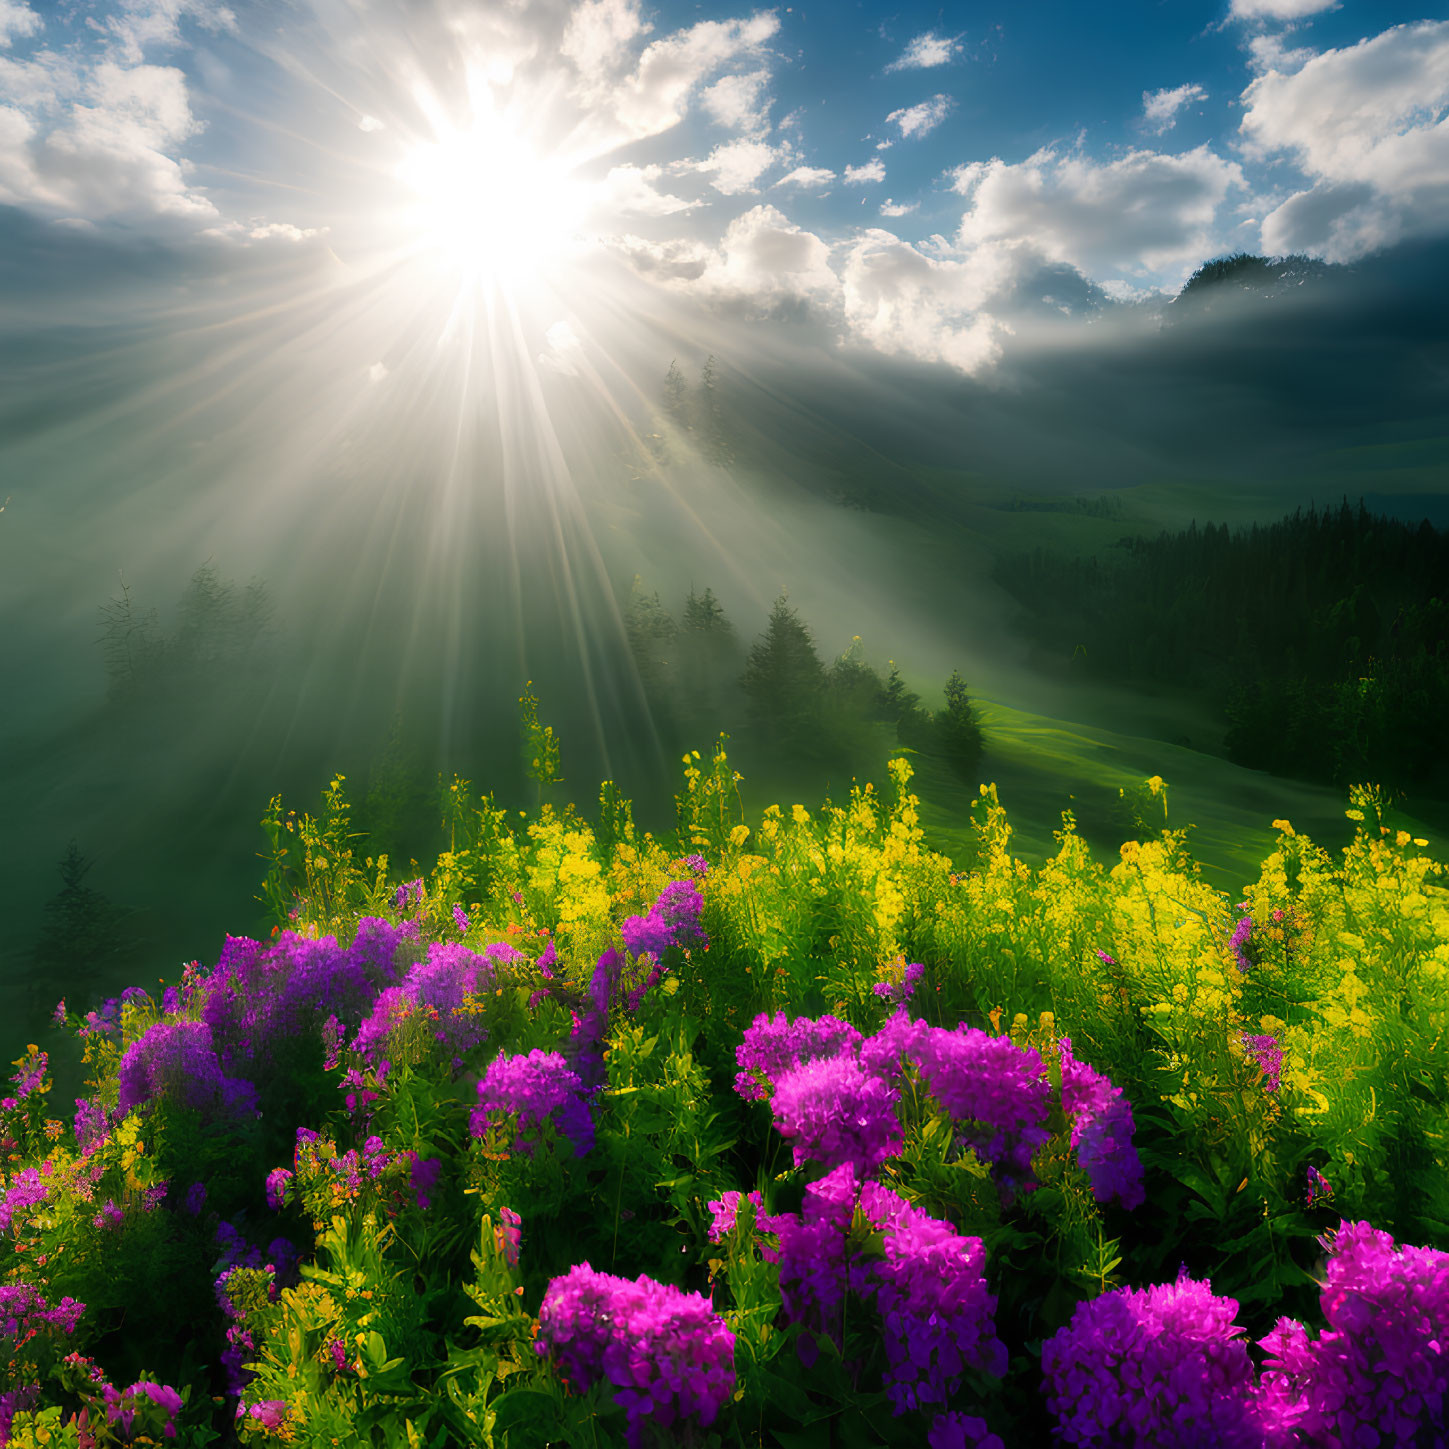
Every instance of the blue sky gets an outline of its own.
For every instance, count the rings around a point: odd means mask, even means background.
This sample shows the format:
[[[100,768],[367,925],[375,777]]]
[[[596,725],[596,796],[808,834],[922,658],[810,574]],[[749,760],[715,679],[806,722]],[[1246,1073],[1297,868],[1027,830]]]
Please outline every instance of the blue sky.
[[[1194,3],[745,6],[560,0],[0,0],[0,204],[99,243],[149,237],[204,256],[215,273],[256,266],[258,253],[325,252],[352,267],[428,250],[451,261],[486,253],[488,278],[523,293],[605,256],[679,302],[765,316],[805,308],[851,343],[973,371],[991,364],[1011,326],[1009,299],[1040,275],[1078,277],[1123,300],[1174,291],[1201,260],[1237,249],[1349,261],[1401,240],[1449,232],[1449,23],[1414,5],[1265,0]]]

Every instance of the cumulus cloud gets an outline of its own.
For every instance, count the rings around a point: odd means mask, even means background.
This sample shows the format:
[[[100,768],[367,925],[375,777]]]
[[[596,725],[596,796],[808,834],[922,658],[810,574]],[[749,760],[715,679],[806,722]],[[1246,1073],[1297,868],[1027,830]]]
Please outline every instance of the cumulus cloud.
[[[953,174],[953,188],[970,199],[958,235],[963,247],[1029,240],[1050,260],[1068,263],[1090,274],[1123,270],[1135,275],[1198,262],[1215,241],[1217,213],[1230,190],[1245,186],[1241,167],[1203,146],[1178,155],[1136,150],[1112,162],[1099,163],[1078,155],[1061,156],[1049,147],[1014,165],[995,159],[958,168]]]
[[[916,210],[919,203],[915,202],[907,203],[896,203],[890,197],[880,206],[880,213],[883,217],[896,218],[906,215]]]
[[[773,184],[775,188],[791,185],[807,189],[815,189],[831,183],[836,179],[836,172],[827,168],[800,166],[791,171]]]
[[[1328,10],[1339,8],[1339,0],[1232,0],[1230,8],[1230,18],[1249,21],[1297,21]]]
[[[888,72],[920,68],[932,68],[949,63],[961,50],[961,37],[940,37],[932,30],[914,38],[900,57],[885,67]]]
[[[41,17],[23,0],[0,0],[0,48],[10,48],[14,38],[32,35],[42,29]]]
[[[1151,92],[1143,91],[1143,123],[1159,135],[1174,127],[1180,110],[1193,102],[1207,99],[1207,93],[1199,84],[1185,84],[1178,87]]]
[[[664,173],[659,165],[644,166],[622,165],[611,169],[599,187],[597,199],[600,209],[617,214],[655,216],[664,216],[688,211],[699,203],[660,191],[655,184]]]
[[[1310,251],[1339,262],[1405,238],[1449,229],[1449,72],[1449,21],[1397,26],[1357,45],[1316,55],[1291,75],[1271,71],[1251,81],[1242,98],[1246,109],[1240,126],[1247,154],[1258,159],[1288,153],[1312,185],[1288,199],[1263,219],[1263,245],[1273,252]]]
[[[88,70],[77,60],[43,51],[25,61],[0,60],[0,84],[11,101],[0,129],[0,201],[89,217],[150,216],[196,220],[215,219],[213,203],[190,186],[178,155],[181,144],[200,129],[190,110],[185,78],[178,68],[102,61]]]
[[[767,142],[756,140],[742,140],[717,147],[705,160],[677,163],[677,169],[695,171],[711,175],[711,185],[723,195],[736,195],[752,193],[758,189],[756,184],[760,176],[778,161],[781,153]]]
[[[682,121],[693,91],[708,74],[744,55],[754,55],[779,31],[779,17],[767,11],[745,20],[706,21],[646,46],[633,73],[615,85],[607,98],[625,138],[639,140],[662,133]]]
[[[560,52],[572,62],[585,83],[596,83],[608,77],[626,58],[631,42],[647,29],[640,16],[637,0],[582,0],[571,16],[560,44]]]
[[[934,257],[881,229],[865,231],[848,251],[842,270],[842,307],[851,335],[882,352],[945,363],[970,374],[993,364],[999,354],[1002,325],[989,314],[978,310],[984,297],[969,262],[946,257]]]
[[[900,109],[887,116],[887,124],[898,124],[902,138],[908,138],[927,135],[941,123],[949,111],[952,103],[951,98],[944,94],[940,94],[909,108]]]
[[[858,166],[846,166],[843,178],[847,184],[865,184],[883,181],[886,173],[884,164],[878,158]]]
[[[768,130],[768,112],[770,103],[762,100],[762,93],[769,80],[769,72],[762,69],[745,74],[735,74],[724,77],[701,92],[701,101],[708,114],[720,125],[744,131],[751,135],[758,135]]]
[[[120,58],[132,64],[141,62],[149,50],[174,48],[182,42],[182,21],[188,21],[211,32],[234,31],[236,27],[235,15],[229,7],[218,0],[120,0],[104,23],[117,43]]]
[[[1249,67],[1254,73],[1261,75],[1271,70],[1286,74],[1297,71],[1317,53],[1310,47],[1291,48],[1286,45],[1282,36],[1273,34],[1257,34],[1248,40]]]

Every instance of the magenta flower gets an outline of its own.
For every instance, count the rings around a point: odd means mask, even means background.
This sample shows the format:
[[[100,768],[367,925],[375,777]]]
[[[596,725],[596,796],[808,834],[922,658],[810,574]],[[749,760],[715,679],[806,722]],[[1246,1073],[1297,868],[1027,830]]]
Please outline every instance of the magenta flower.
[[[1279,1088],[1283,1053],[1273,1035],[1251,1035],[1241,1032],[1240,1039],[1247,1055],[1260,1069],[1263,1079],[1263,1090],[1275,1094]]]
[[[1254,1397],[1253,1369],[1236,1318],[1236,1300],[1214,1296],[1209,1285],[1182,1276],[1176,1282],[1141,1290],[1121,1288],[1076,1306],[1071,1321],[1042,1345],[1041,1358],[1048,1406],[1062,1440],[1071,1444],[1152,1446],[1156,1449],[1262,1449],[1263,1434]]]
[[[896,1108],[900,1092],[880,1078],[864,1071],[851,1055],[810,1060],[785,1072],[778,1080],[772,1104],[776,1127],[792,1144],[797,1168],[810,1159],[822,1163],[829,1170],[850,1162],[862,1178],[870,1176],[883,1161],[899,1154],[904,1139]]]
[[[594,1146],[594,1125],[587,1105],[582,1098],[583,1083],[559,1053],[535,1049],[526,1055],[500,1055],[490,1064],[478,1087],[478,1104],[470,1116],[470,1129],[474,1137],[486,1136],[491,1112],[516,1113],[520,1130],[514,1148],[531,1157],[536,1143],[524,1131],[538,1128],[545,1119],[555,1119],[558,1130],[573,1143],[576,1156],[585,1156]]]
[[[1442,1442],[1442,1429],[1449,1415],[1449,1368],[1442,1348],[1449,1336],[1449,1254],[1428,1248],[1396,1245],[1391,1235],[1364,1222],[1345,1223],[1333,1237],[1320,1303],[1328,1326],[1314,1339],[1300,1323],[1285,1318],[1261,1341],[1269,1356],[1263,1371],[1261,1396],[1266,1428],[1305,1443],[1415,1445]]]
[[[736,1051],[736,1061],[740,1070],[735,1079],[735,1091],[747,1100],[767,1100],[780,1076],[789,1070],[810,1061],[837,1056],[844,1050],[853,1056],[862,1039],[859,1031],[849,1023],[828,1015],[816,1020],[801,1018],[792,1021],[781,1011],[773,1018],[763,1013],[756,1017]]]
[[[1326,1178],[1316,1167],[1309,1165],[1306,1170],[1306,1180],[1307,1184],[1306,1199],[1307,1206],[1312,1207],[1317,1199],[1321,1197],[1330,1197],[1333,1193],[1332,1187]]]
[[[584,1393],[602,1378],[615,1387],[615,1399],[628,1413],[627,1439],[632,1449],[643,1445],[646,1422],[667,1433],[691,1420],[708,1429],[735,1390],[734,1337],[701,1294],[688,1294],[643,1275],[633,1281],[600,1273],[583,1263],[551,1281],[540,1309],[536,1352],[555,1358],[569,1387]]]
[[[1143,1168],[1132,1141],[1135,1126],[1131,1108],[1121,1092],[1105,1076],[1073,1056],[1070,1038],[1060,1038],[1063,1110],[1072,1120],[1071,1142],[1081,1166],[1088,1174],[1095,1198],[1103,1204],[1115,1197],[1125,1209],[1134,1209],[1144,1201]]]

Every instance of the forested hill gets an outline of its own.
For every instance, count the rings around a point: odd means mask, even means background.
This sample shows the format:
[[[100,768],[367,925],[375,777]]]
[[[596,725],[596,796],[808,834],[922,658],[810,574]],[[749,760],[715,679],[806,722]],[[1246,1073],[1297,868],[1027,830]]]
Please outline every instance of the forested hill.
[[[1134,537],[1084,559],[1039,550],[1001,560],[996,578],[1021,604],[1039,663],[1064,672],[1131,683],[1163,685],[1214,701],[1226,726],[1225,746],[1230,758],[1249,767],[1340,785],[1370,778],[1415,795],[1449,795],[1449,773],[1442,752],[1443,723],[1449,711],[1449,535],[1424,521],[1416,525],[1372,515],[1345,502],[1335,511],[1300,510],[1273,524],[1233,530],[1212,523],[1150,538]]]

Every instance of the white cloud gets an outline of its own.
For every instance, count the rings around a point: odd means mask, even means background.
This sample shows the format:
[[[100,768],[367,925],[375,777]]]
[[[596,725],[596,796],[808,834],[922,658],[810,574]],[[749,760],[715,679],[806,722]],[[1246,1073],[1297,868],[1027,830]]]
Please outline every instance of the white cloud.
[[[761,101],[762,93],[769,80],[769,72],[763,69],[745,74],[735,74],[724,77],[701,93],[701,101],[705,109],[717,123],[755,135],[763,134],[768,128],[769,101]]]
[[[676,169],[712,174],[712,186],[724,195],[738,195],[756,192],[758,178],[780,159],[780,152],[766,141],[742,140],[718,147],[702,161],[676,163]]]
[[[746,20],[706,21],[645,47],[634,73],[614,87],[607,98],[618,125],[629,139],[643,139],[670,129],[683,118],[691,93],[706,75],[742,55],[755,55],[778,30],[779,20],[773,13],[765,12]]]
[[[888,198],[880,207],[880,213],[883,217],[896,218],[906,215],[916,210],[919,203],[915,202],[904,204],[895,203],[892,199]]]
[[[327,228],[300,228],[289,223],[269,223],[251,227],[246,233],[249,239],[258,241],[279,240],[298,242],[323,234]]]
[[[1263,219],[1263,247],[1274,252],[1305,250],[1336,260],[1347,260],[1403,238],[1449,228],[1449,21],[1398,26],[1350,47],[1314,56],[1292,75],[1270,72],[1252,81],[1242,96],[1246,109],[1241,125],[1246,153],[1257,159],[1288,153],[1311,182],[1310,188],[1289,198]]]
[[[885,353],[942,362],[971,374],[989,366],[999,356],[1001,324],[979,309],[983,294],[969,262],[947,258],[935,258],[880,229],[865,231],[846,255],[841,278],[845,321],[854,337]]]
[[[236,27],[235,15],[228,6],[216,0],[121,0],[104,24],[117,41],[120,58],[132,64],[142,62],[148,50],[174,48],[181,43],[181,23],[189,20],[209,32],[234,31]]]
[[[1332,9],[1338,8],[1340,0],[1232,0],[1229,13],[1230,18],[1253,21],[1290,21],[1297,20]]]
[[[808,189],[818,188],[836,181],[836,173],[831,169],[805,166],[799,166],[773,184],[775,188],[792,185]]]
[[[358,129],[366,133],[373,133],[380,130],[385,129],[384,122],[369,114],[363,114],[358,121]]]
[[[952,104],[951,98],[944,94],[939,94],[915,106],[895,111],[886,117],[887,124],[894,123],[898,125],[903,138],[927,135],[938,126],[948,113]]]
[[[1015,165],[997,159],[956,169],[954,188],[971,199],[958,235],[963,246],[1030,241],[1048,260],[1068,263],[1092,275],[1123,269],[1131,273],[1169,270],[1197,260],[1215,243],[1217,212],[1231,189],[1245,185],[1241,168],[1203,146],[1177,156],[1137,150],[1115,161],[1100,164],[1076,155],[1061,157],[1050,147]]]
[[[1143,122],[1160,135],[1175,126],[1178,112],[1193,101],[1207,100],[1207,93],[1199,84],[1185,84],[1175,88],[1143,93]]]
[[[35,34],[43,27],[41,17],[22,0],[0,0],[0,47],[9,48],[14,38]]]
[[[597,201],[601,210],[621,214],[663,216],[691,210],[697,203],[660,191],[654,184],[664,173],[659,165],[640,167],[626,164],[612,168],[598,190]]]
[[[886,173],[884,164],[879,159],[874,159],[860,166],[846,166],[843,178],[847,184],[864,184],[883,181]]]
[[[914,38],[900,57],[886,67],[887,72],[918,68],[932,68],[949,63],[961,50],[960,37],[941,37],[930,31]]]
[[[389,370],[383,362],[377,361],[369,366],[367,373],[369,380],[375,384],[384,380],[389,374]]]
[[[571,16],[560,45],[561,53],[569,59],[586,82],[597,81],[615,70],[626,56],[630,42],[647,30],[639,14],[637,0],[582,0]]]
[[[1248,40],[1249,67],[1254,73],[1260,75],[1269,71],[1277,71],[1285,74],[1299,70],[1317,53],[1310,47],[1288,48],[1280,35],[1258,34]]]

